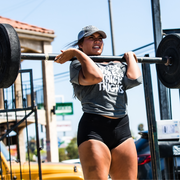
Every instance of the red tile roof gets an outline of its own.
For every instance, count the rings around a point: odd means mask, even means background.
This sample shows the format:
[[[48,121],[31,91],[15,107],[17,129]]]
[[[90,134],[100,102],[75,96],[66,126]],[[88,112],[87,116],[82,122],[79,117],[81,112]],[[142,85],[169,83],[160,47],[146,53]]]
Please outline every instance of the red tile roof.
[[[50,34],[54,34],[54,31],[52,30],[43,28],[36,26],[21,22],[17,21],[7,18],[0,16],[0,23],[4,23],[12,25],[14,28],[20,29],[33,31],[38,32]]]

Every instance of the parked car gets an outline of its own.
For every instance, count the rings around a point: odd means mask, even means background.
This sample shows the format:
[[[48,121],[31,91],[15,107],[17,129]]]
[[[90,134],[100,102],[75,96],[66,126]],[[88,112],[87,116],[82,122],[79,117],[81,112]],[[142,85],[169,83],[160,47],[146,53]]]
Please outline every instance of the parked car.
[[[143,179],[147,179],[149,180],[153,179],[151,163],[151,157],[149,144],[148,139],[148,131],[142,131],[138,133],[142,136],[139,139],[135,141],[136,148],[138,156],[138,178],[139,180]],[[162,172],[164,169],[164,160],[162,158],[160,160],[161,168]]]
[[[151,157],[149,144],[148,139],[148,131],[139,132],[139,134],[142,136],[137,140],[135,141],[136,149],[137,149],[138,159],[138,179],[141,180],[146,179],[150,180],[153,179],[151,163]],[[161,169],[162,179],[165,179],[164,164],[164,158],[160,158],[160,163]],[[178,168],[177,169],[177,171],[175,170],[177,173],[177,175],[180,168],[180,157],[178,157],[177,157],[175,162],[174,160],[174,167]]]
[[[41,163],[42,177],[43,180],[84,180],[83,175],[81,167],[79,164],[75,164],[55,163],[48,162],[46,163]],[[4,144],[0,141],[0,179],[21,179],[20,170],[20,163],[15,161],[14,158],[11,158],[11,162],[10,163],[9,153],[6,148]],[[26,163],[21,163],[21,169],[22,179],[26,180],[30,179],[37,180],[39,179],[39,175],[38,164],[34,162],[30,162],[30,171],[32,173],[29,173],[29,162],[24,162]]]

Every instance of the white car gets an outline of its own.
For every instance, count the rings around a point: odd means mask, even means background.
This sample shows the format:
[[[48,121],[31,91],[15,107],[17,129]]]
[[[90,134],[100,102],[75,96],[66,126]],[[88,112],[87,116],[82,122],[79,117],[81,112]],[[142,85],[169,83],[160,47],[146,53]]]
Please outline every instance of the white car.
[[[70,160],[65,160],[61,161],[62,163],[75,164],[80,164],[80,159],[68,159]]]

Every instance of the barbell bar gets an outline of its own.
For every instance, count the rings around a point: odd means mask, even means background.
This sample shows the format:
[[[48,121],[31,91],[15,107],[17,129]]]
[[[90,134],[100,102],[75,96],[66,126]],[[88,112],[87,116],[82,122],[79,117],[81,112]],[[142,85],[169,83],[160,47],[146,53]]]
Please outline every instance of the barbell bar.
[[[15,30],[11,25],[7,24],[0,24],[0,88],[7,88],[13,84],[18,74],[21,59],[26,60],[54,60],[58,54],[54,54],[50,53],[51,54],[29,53],[21,53],[21,49],[19,39],[17,34]],[[180,88],[180,36],[177,34],[171,34],[164,37],[160,43],[157,50],[156,55],[158,57],[137,57],[139,63],[155,63],[158,77],[165,86],[169,88]],[[96,62],[100,62],[107,61],[105,62],[114,61],[118,61],[125,62],[124,56],[89,56]],[[71,61],[75,59],[74,57]]]
[[[21,53],[21,59],[36,60],[53,60],[54,62],[55,57],[60,54],[50,53]],[[138,62],[141,63],[148,63],[165,64],[169,59],[169,57],[163,57],[165,58],[157,57],[137,57]],[[102,61],[106,62],[113,61],[117,61],[126,62],[126,60],[122,57],[124,56],[89,56],[93,61],[98,62],[102,62]],[[76,59],[77,58],[72,58],[71,61]]]

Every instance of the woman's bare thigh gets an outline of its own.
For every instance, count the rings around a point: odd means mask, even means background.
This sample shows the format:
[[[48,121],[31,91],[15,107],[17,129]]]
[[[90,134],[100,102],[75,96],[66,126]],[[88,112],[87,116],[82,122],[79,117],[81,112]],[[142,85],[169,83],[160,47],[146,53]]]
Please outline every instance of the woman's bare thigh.
[[[108,175],[111,162],[111,156],[110,151],[106,145],[100,141],[96,140],[89,140],[87,141],[86,141],[81,144],[80,145],[78,149],[79,153],[79,155],[82,166],[84,177],[85,180],[91,180],[95,179],[102,180],[107,180]]]
[[[136,148],[134,142],[132,138],[129,138],[121,144],[115,148],[111,150],[111,158],[112,158],[111,162],[110,173],[112,180],[133,180],[137,179],[137,155]]]

